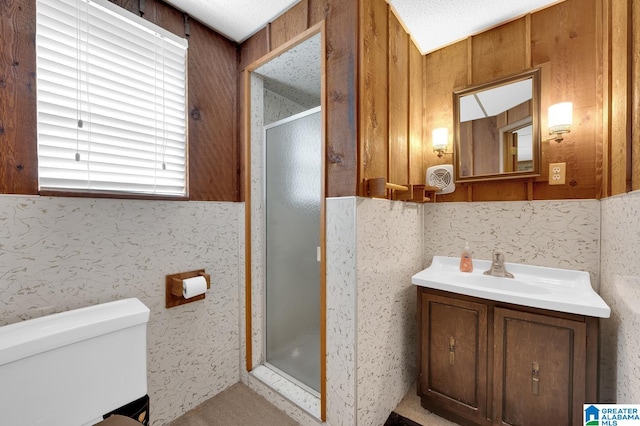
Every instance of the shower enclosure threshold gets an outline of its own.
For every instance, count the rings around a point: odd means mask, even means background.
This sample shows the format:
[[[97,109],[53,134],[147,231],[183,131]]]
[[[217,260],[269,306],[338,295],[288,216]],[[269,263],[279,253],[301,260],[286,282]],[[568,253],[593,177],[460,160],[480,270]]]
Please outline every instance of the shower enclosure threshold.
[[[307,386],[275,367],[267,363],[265,363],[251,370],[252,375],[274,390],[289,401],[298,406],[314,417],[320,420],[320,398],[318,392]]]

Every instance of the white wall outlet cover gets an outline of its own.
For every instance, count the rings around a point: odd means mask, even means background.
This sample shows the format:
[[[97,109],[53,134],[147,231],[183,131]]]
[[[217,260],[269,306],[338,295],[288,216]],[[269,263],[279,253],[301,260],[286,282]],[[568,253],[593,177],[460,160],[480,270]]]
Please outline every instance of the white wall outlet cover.
[[[441,188],[436,194],[447,194],[455,191],[455,184],[453,174],[453,165],[449,164],[441,165],[429,167],[426,172],[426,185]]]

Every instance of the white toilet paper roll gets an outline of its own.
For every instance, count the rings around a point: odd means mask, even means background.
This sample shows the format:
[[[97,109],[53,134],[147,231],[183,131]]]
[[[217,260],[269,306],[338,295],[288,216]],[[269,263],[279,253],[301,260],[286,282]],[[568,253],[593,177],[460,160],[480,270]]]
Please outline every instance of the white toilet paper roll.
[[[205,277],[201,276],[191,278],[185,279],[181,282],[183,282],[183,298],[188,299],[205,293],[207,289],[207,283]]]

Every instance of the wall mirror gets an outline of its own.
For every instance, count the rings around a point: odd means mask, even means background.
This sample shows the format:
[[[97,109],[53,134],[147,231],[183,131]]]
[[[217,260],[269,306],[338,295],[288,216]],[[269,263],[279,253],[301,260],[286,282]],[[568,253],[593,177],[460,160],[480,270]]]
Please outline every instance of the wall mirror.
[[[454,92],[454,160],[456,171],[456,181],[462,182],[517,178],[540,175],[540,131],[539,127],[540,81],[539,70],[535,69],[516,75]]]

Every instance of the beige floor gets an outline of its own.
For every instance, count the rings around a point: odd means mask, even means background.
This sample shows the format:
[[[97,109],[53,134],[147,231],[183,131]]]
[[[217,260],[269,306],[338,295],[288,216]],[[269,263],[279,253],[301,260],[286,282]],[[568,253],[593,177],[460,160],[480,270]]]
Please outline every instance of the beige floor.
[[[262,397],[242,383],[236,383],[229,388],[203,403],[170,423],[169,426],[298,426],[298,423],[289,417]]]
[[[394,411],[400,415],[424,426],[455,426],[456,424],[440,417],[428,411],[421,406],[419,397],[417,396],[415,383],[410,390],[400,402]]]
[[[171,426],[297,426],[298,424],[284,413],[271,404],[264,398],[243,384],[237,383],[228,389],[205,402],[169,424]],[[455,426],[455,424],[439,417],[422,408],[414,386],[410,389],[394,411],[402,416],[410,419],[424,426]]]

